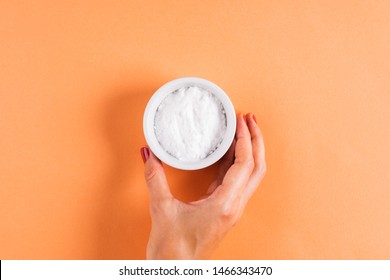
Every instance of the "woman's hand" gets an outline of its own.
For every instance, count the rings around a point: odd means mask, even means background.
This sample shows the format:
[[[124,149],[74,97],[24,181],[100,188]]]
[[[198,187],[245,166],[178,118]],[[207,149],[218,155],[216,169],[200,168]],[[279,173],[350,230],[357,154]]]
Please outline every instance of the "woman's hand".
[[[170,191],[161,162],[147,147],[141,148],[141,154],[145,164],[145,177],[150,197],[150,211],[152,222],[152,227],[147,248],[147,259],[203,259],[208,258],[226,234],[238,221],[249,199],[256,190],[266,171],[263,137],[253,114],[237,114],[237,128],[235,141],[227,153],[220,162],[221,166],[217,178],[210,186],[204,198],[190,203],[184,203],[174,198]]]

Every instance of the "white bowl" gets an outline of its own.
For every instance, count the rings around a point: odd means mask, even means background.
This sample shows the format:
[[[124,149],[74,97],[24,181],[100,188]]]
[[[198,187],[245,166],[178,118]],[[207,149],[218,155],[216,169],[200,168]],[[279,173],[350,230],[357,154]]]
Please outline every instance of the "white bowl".
[[[233,141],[236,130],[236,116],[234,108],[228,96],[220,87],[209,81],[204,79],[193,77],[185,77],[170,81],[159,88],[153,95],[149,101],[144,112],[143,124],[143,128],[146,141],[149,147],[156,156],[163,162],[175,168],[186,170],[194,170],[208,167],[216,162],[227,152]],[[187,87],[189,86],[196,86],[212,93],[222,104],[225,110],[227,126],[226,128],[226,132],[222,141],[216,149],[216,150],[206,157],[206,158],[195,161],[183,161],[176,158],[165,151],[161,146],[155,135],[154,123],[155,121],[155,114],[162,100],[169,94],[180,88]]]

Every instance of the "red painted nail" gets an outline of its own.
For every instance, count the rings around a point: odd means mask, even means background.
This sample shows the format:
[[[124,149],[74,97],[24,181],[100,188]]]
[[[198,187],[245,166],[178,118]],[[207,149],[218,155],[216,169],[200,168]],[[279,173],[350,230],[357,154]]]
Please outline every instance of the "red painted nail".
[[[252,114],[252,118],[255,122],[257,125],[257,121],[256,118],[254,114]]]
[[[144,164],[148,159],[150,154],[149,153],[149,149],[146,147],[142,147],[140,150],[141,156],[143,160]]]

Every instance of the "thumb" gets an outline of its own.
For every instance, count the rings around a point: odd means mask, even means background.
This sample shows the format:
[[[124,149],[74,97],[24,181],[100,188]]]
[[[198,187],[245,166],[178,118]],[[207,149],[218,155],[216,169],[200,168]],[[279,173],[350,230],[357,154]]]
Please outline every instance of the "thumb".
[[[156,157],[148,147],[141,147],[141,155],[144,162],[145,163],[144,168],[144,174],[145,178],[148,188],[150,198],[152,203],[164,199],[172,197],[166,178],[163,167],[160,160]]]

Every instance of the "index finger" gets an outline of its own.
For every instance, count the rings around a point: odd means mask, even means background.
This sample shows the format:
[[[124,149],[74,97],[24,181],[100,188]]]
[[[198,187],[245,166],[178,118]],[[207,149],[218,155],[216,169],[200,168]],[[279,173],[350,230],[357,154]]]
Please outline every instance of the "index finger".
[[[244,189],[249,179],[251,174],[254,167],[254,161],[252,151],[251,135],[244,119],[243,114],[238,114],[237,119],[236,143],[235,148],[235,159],[233,164],[228,170],[221,184],[214,193],[216,196],[221,197],[225,200],[228,200],[237,197],[237,194]]]
[[[251,135],[252,143],[253,156],[255,165],[252,173],[248,181],[248,183],[244,192],[244,205],[249,200],[258,187],[265,174],[266,170],[265,153],[264,141],[262,133],[259,127],[256,122],[253,114],[248,114],[246,117],[249,130]]]

